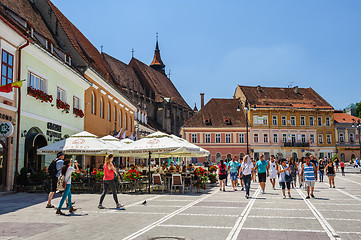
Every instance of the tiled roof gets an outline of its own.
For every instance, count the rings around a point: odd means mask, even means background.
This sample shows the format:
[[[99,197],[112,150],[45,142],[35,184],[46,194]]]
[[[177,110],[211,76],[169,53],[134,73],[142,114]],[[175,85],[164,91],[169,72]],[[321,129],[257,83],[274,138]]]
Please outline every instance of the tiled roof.
[[[109,77],[110,70],[99,52],[86,37],[82,34],[80,30],[71,23],[51,1],[47,0],[47,2],[61,25],[70,41],[79,54],[80,54],[85,61],[101,75],[103,76],[103,78],[109,81],[110,75]]]
[[[141,94],[144,94],[144,90],[135,72],[134,72],[133,68],[117,59],[105,53],[102,53],[103,58],[111,69],[115,78],[123,88],[129,88]]]
[[[185,123],[183,127],[189,127],[212,128],[223,128],[246,127],[246,122],[245,113],[241,106],[239,111],[237,111],[240,105],[238,99],[217,99],[213,98],[192,117]],[[227,123],[227,119],[229,119],[230,123]]]
[[[341,111],[335,111],[334,116],[334,121],[337,123],[353,123],[355,121],[357,122],[359,119],[361,122],[361,118],[358,118],[348,114],[344,113]]]
[[[54,44],[54,46],[57,46],[57,43],[50,31],[46,25],[38,11],[34,8],[28,0],[0,0],[2,1],[0,2],[13,11],[24,19],[40,33]]]
[[[191,110],[189,106],[182,97],[176,88],[173,84],[171,80],[161,73],[153,69],[149,66],[140,61],[135,58],[132,58],[129,64],[135,71],[139,78],[146,84],[148,84],[155,93],[155,102],[162,102],[164,98],[170,98],[174,102],[186,108]]]
[[[266,87],[256,86],[258,87],[246,86],[239,86],[238,86],[245,95],[251,105],[256,105],[256,107],[276,107],[299,108],[316,108],[333,109],[333,107],[316,92],[311,88],[286,88]]]

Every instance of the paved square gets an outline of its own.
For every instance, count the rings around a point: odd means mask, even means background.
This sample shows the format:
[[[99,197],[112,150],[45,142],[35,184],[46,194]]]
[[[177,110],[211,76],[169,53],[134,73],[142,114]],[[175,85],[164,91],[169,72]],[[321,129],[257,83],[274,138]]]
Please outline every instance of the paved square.
[[[337,175],[335,189],[329,187],[327,183],[316,182],[315,199],[305,200],[306,190],[296,188],[291,190],[292,198],[282,199],[281,189],[272,190],[268,181],[265,195],[258,188],[258,183],[252,183],[251,199],[245,199],[243,191],[232,191],[230,187],[224,192],[219,191],[217,187],[209,188],[201,194],[192,193],[180,194],[119,194],[120,201],[126,205],[126,210],[116,210],[111,194],[106,196],[103,206],[107,208],[102,210],[96,209],[100,195],[94,194],[72,194],[78,210],[75,214],[64,216],[57,216],[54,209],[45,209],[47,194],[39,194],[19,193],[0,197],[0,239],[63,239],[67,236],[80,239],[218,239],[293,239],[361,239],[361,174],[348,174],[344,177]],[[53,201],[54,205],[59,204],[59,195]],[[144,200],[148,200],[146,207],[141,204]]]

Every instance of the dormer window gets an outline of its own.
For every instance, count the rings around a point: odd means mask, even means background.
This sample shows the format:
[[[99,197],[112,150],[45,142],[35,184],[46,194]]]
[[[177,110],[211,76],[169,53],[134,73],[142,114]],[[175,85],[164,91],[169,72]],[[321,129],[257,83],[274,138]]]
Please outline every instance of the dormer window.
[[[231,121],[230,118],[224,118],[224,122],[228,125],[231,125]]]
[[[33,37],[34,29],[31,24],[30,24],[27,22],[25,22],[26,27],[27,31],[30,35],[32,37]]]
[[[70,55],[66,54],[65,55],[65,60],[64,58],[65,62],[66,63],[70,65],[71,65],[71,59]]]
[[[46,47],[45,45],[46,49],[47,50],[52,53],[53,53],[53,45],[51,41],[47,40],[46,41]]]
[[[211,125],[211,119],[210,118],[206,118],[204,121],[206,125]]]

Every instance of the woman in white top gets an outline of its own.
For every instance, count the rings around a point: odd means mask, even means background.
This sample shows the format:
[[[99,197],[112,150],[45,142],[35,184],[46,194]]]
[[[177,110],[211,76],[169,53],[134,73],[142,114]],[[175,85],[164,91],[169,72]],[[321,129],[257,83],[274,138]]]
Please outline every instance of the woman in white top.
[[[277,173],[278,165],[275,159],[274,155],[271,155],[271,159],[268,164],[269,164],[269,175],[270,181],[272,185],[274,190],[275,190],[275,181],[277,177]]]
[[[73,208],[72,205],[71,194],[70,190],[71,186],[71,176],[73,172],[80,173],[79,167],[77,162],[75,162],[76,169],[75,170],[72,166],[72,162],[71,158],[70,160],[66,159],[68,160],[64,160],[64,165],[61,170],[61,175],[64,175],[65,177],[66,187],[62,196],[62,198],[57,209],[56,214],[65,215],[61,210],[65,200],[68,198],[69,207],[69,212],[74,212],[78,209]]]
[[[239,167],[239,174],[238,172],[239,178],[242,178],[243,176],[243,180],[245,185],[246,191],[246,196],[245,196],[248,200],[249,196],[249,193],[251,181],[252,173],[254,170],[254,166],[248,154],[243,159],[243,163],[241,167],[240,169]]]
[[[304,162],[304,157],[303,157],[299,160],[298,165],[298,169],[299,185],[301,189],[302,186],[303,179],[302,170],[302,165]]]
[[[279,174],[279,183],[280,183],[282,187],[283,196],[284,200],[286,198],[285,191],[286,186],[287,186],[289,199],[290,197],[291,199],[290,187],[292,179],[289,165],[287,165],[287,161],[288,160],[284,159],[281,161],[281,165],[280,165],[278,170]]]

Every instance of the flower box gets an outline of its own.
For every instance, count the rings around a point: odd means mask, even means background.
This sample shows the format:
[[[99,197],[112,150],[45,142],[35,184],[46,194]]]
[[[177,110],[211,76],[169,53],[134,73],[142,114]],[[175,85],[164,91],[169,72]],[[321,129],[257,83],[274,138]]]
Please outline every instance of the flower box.
[[[70,107],[70,105],[64,102],[59,99],[56,100],[56,105],[58,109],[63,109],[63,111],[66,111],[64,112],[69,113]]]
[[[53,96],[46,93],[41,90],[37,89],[35,89],[32,87],[28,87],[27,90],[27,94],[35,98],[40,100],[42,102],[50,102],[50,104],[53,100]]]
[[[75,116],[78,117],[83,118],[84,117],[84,113],[81,109],[73,108],[73,114],[77,115]]]

